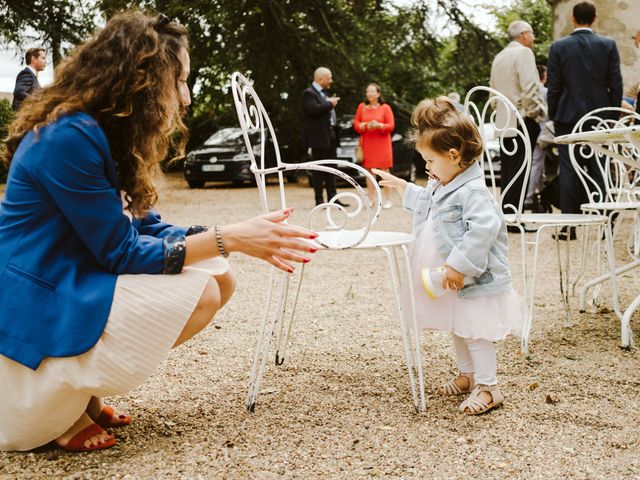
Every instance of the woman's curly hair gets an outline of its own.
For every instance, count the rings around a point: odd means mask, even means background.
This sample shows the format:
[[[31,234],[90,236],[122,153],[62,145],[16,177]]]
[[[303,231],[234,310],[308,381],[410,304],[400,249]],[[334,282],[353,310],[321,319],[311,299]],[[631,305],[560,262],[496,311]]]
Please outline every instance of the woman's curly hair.
[[[172,152],[182,156],[187,138],[187,130],[181,118],[183,110],[179,105],[178,80],[182,74],[181,49],[189,50],[185,28],[163,16],[155,17],[136,11],[116,15],[105,26],[79,47],[56,68],[54,83],[34,93],[26,99],[10,127],[3,158],[4,163],[8,167],[23,137],[31,130],[37,130],[66,114],[81,112],[89,113],[104,131],[109,143],[112,156],[116,163],[120,188],[125,192],[129,210],[136,216],[144,215],[157,201],[157,185],[161,177],[160,163]]]
[[[449,98],[442,96],[435,99],[424,99],[417,105],[412,114],[411,121],[413,128],[412,139],[418,145],[427,145],[440,152],[447,152],[452,148],[458,150],[460,154],[460,167],[467,168],[473,164],[483,153],[482,139],[477,127],[469,116],[459,111]]]

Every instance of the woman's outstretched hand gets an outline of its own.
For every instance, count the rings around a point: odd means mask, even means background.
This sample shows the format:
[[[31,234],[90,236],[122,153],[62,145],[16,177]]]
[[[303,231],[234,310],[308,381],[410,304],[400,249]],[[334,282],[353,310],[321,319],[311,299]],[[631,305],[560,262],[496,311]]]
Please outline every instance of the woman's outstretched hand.
[[[381,179],[378,184],[383,187],[388,187],[397,190],[402,197],[407,187],[407,183],[406,181],[387,172],[374,168],[371,171],[375,174],[381,177]]]
[[[293,263],[306,263],[310,261],[307,252],[313,253],[317,251],[317,247],[309,241],[317,237],[316,233],[307,229],[282,223],[285,220],[289,218],[294,209],[288,208],[286,209],[255,217],[242,222],[221,227],[221,234],[224,248],[229,252],[240,252],[266,261],[280,269],[290,273],[294,271]]]

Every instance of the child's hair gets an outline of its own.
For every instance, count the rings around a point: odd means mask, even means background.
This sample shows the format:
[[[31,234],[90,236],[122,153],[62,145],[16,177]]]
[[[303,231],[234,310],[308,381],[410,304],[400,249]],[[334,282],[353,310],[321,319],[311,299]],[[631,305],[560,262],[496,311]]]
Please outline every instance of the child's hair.
[[[453,103],[449,98],[442,96],[435,99],[426,99],[421,101],[414,110],[411,117],[411,121],[413,128],[412,138],[418,148],[422,144],[441,152],[447,152],[452,148],[458,150],[460,154],[460,166],[465,169],[472,165],[483,153],[482,139],[476,126],[470,117],[463,113],[459,112]]]

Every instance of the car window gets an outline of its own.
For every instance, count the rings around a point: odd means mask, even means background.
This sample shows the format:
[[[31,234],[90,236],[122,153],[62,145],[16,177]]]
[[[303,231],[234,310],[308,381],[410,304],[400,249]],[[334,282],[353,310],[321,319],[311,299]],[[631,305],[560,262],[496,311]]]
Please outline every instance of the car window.
[[[239,128],[225,128],[216,132],[204,142],[204,145],[210,146],[213,145],[233,143],[238,143],[242,141],[242,130]]]
[[[353,138],[358,136],[353,127],[354,116],[350,115],[340,115],[337,119],[338,124],[340,128],[340,134],[341,138]]]

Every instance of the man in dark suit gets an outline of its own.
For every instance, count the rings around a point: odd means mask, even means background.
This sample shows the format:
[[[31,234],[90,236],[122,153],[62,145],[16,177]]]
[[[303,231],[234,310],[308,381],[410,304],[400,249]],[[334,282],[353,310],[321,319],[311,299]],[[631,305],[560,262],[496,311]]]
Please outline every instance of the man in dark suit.
[[[329,96],[328,89],[332,83],[332,75],[330,70],[324,67],[320,67],[315,70],[313,84],[302,93],[302,106],[304,122],[305,148],[310,148],[312,160],[335,159],[338,142],[338,131],[335,108],[340,98],[336,96]],[[316,206],[324,202],[323,191],[325,187],[329,201],[336,193],[335,176],[328,173],[313,171],[311,175],[311,183],[314,190]],[[343,202],[335,201],[340,205],[347,206]]]
[[[547,98],[550,118],[554,123],[556,136],[570,133],[580,118],[594,109],[605,107],[617,107],[621,105],[623,88],[619,55],[615,41],[594,33],[591,27],[596,18],[596,7],[591,1],[581,1],[574,6],[573,11],[574,32],[570,35],[554,42],[551,46],[548,58]],[[581,213],[580,205],[586,202],[586,193],[581,185],[570,161],[568,146],[562,144],[559,148],[560,158],[559,183],[560,189],[560,205],[563,213]],[[578,162],[586,167],[590,175],[603,186],[602,177],[595,158],[584,159],[579,154],[579,149],[575,149]],[[575,238],[575,233],[571,232],[563,237]]]
[[[12,110],[17,111],[26,97],[31,94],[34,90],[41,88],[37,78],[38,72],[43,71],[46,66],[46,54],[44,49],[40,48],[32,48],[27,51],[25,58],[26,67],[18,73],[13,94]]]

